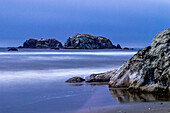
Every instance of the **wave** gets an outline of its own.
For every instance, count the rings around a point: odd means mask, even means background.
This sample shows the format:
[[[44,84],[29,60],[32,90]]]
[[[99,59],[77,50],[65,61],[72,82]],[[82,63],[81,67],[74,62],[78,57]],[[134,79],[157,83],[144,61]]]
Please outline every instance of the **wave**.
[[[74,76],[80,76],[84,78],[85,78],[91,74],[95,73],[99,73],[107,71],[113,69],[112,67],[107,67],[109,68],[100,68],[96,69],[84,68],[69,69],[47,70],[30,71],[10,71],[12,72],[6,71],[1,71],[0,80],[0,84],[5,83],[9,84],[10,83],[26,83],[30,82],[30,83],[38,81],[44,81],[42,80],[49,81],[59,81],[64,79],[64,80]]]

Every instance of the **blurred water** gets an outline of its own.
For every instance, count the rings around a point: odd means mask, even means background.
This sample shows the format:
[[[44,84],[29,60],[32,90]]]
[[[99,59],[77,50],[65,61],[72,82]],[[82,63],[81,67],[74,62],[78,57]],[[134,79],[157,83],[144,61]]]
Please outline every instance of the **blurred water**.
[[[44,50],[38,49],[21,49],[17,52],[8,52],[7,49],[0,49],[0,71],[1,73],[0,77],[0,81],[6,79],[10,80],[15,78],[18,80],[24,78],[31,78],[42,79],[46,78],[50,79],[50,76],[53,80],[57,76],[56,80],[60,75],[60,77],[71,76],[86,76],[92,74],[90,73],[95,73],[107,71],[111,69],[118,68],[125,62],[134,54],[135,54],[135,51],[131,51],[109,50],[54,50],[42,49]]]
[[[39,49],[21,49],[17,52],[8,52],[7,49],[2,49],[1,47],[0,52],[0,112],[7,113],[26,113],[30,113],[45,112],[43,113],[52,112],[58,112],[58,113],[70,111],[78,111],[81,109],[87,108],[89,109],[97,107],[110,105],[117,104],[117,102],[113,100],[108,89],[107,85],[98,85],[96,86],[88,84],[78,85],[73,85],[64,83],[65,80],[73,76],[81,76],[83,77],[88,76],[93,73],[97,73],[112,70],[110,69],[118,68],[125,62],[133,56],[137,51],[113,50],[61,50]]]

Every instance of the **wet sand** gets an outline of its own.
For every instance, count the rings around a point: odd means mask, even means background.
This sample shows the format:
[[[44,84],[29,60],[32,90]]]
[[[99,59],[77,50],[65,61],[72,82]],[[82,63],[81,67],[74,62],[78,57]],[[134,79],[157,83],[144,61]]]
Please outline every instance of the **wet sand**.
[[[142,93],[138,93],[130,92],[126,89],[122,88],[111,88],[113,89],[109,89],[110,93],[112,97],[118,104],[113,105],[109,106],[101,107],[92,108],[94,107],[89,107],[85,109],[78,109],[80,110],[65,112],[68,113],[170,113],[170,94],[160,94]],[[94,85],[92,86],[99,85],[105,85],[108,83],[88,83],[90,85]]]
[[[66,112],[69,113],[170,113],[170,102],[144,102],[142,103],[129,103],[116,105],[100,108],[90,109],[92,108],[76,111]]]

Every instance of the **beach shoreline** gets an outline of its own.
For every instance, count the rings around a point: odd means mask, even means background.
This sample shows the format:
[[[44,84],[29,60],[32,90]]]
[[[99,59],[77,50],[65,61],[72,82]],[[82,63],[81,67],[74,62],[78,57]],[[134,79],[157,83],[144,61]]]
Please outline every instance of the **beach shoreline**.
[[[67,113],[74,113],[72,112],[77,113],[169,113],[170,111],[170,107],[169,109],[170,103],[170,102],[163,102],[159,101],[161,102],[149,102],[135,103],[137,102],[133,103],[130,103],[115,105],[105,107],[95,108],[91,108],[83,109],[78,111],[64,112]]]

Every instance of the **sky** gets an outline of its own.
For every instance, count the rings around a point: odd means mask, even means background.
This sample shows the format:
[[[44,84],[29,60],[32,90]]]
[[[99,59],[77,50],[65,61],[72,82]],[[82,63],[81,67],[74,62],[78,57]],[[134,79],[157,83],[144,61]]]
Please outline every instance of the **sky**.
[[[76,35],[78,33],[87,33],[96,36],[103,36],[110,39],[115,45],[118,43],[124,47],[137,47],[141,48],[150,45],[151,41],[158,32],[167,28],[170,28],[170,0],[0,0],[0,47],[18,46],[23,44],[24,41],[30,38],[55,38],[63,43],[67,40],[68,37]]]

